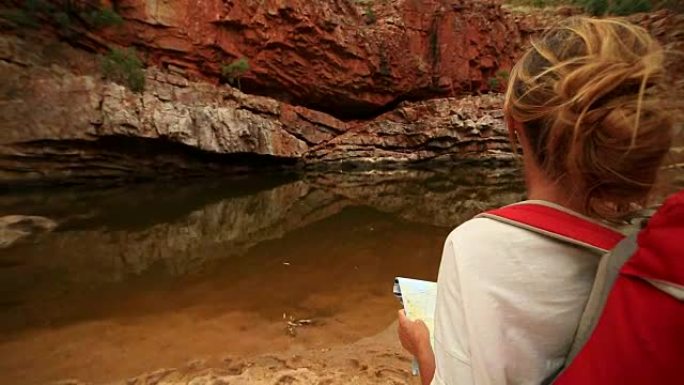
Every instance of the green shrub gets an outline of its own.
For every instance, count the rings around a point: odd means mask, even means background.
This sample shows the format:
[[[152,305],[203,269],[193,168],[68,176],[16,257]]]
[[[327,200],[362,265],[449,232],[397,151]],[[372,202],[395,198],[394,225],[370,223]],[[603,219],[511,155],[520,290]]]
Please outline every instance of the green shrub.
[[[46,0],[25,0],[15,9],[4,10],[0,15],[3,18],[10,21],[18,27],[38,28],[42,22],[46,22],[56,26],[62,32],[68,32],[76,21],[80,21],[87,26],[96,29],[116,25],[123,23],[121,16],[112,9],[102,6],[99,1],[88,1],[78,2],[70,0],[64,0],[49,2]]]
[[[246,58],[242,57],[226,65],[225,64],[221,66],[221,77],[227,81],[232,85],[237,84],[238,88],[241,89],[240,79],[250,68],[249,62]]]
[[[649,12],[653,7],[651,0],[576,0],[577,4],[581,6],[585,11],[593,15],[597,16],[609,14],[614,15],[624,16],[640,12]]]
[[[365,7],[364,14],[366,21],[367,24],[373,24],[377,21],[377,17],[373,9],[371,4],[366,4]]]
[[[578,4],[587,12],[593,15],[602,15],[606,13],[608,9],[608,2],[605,0],[578,0]]]
[[[646,12],[653,9],[654,2],[650,0],[507,0],[507,3],[518,6],[548,7],[552,6],[571,5],[576,5],[582,7],[586,12],[596,16],[604,15],[608,14],[624,16],[640,12]],[[661,1],[660,3],[667,3],[667,1],[678,1],[676,0],[666,0],[665,2]]]
[[[33,14],[44,13],[49,13],[55,11],[55,5],[45,0],[25,0],[23,4],[22,8],[28,12]]]
[[[624,16],[636,13],[643,12],[649,12],[653,7],[653,3],[649,0],[614,0],[609,8],[609,13],[617,15]]]
[[[80,15],[86,23],[95,28],[102,28],[110,26],[120,25],[124,22],[121,16],[113,10],[109,8],[101,8],[97,7],[97,8],[90,10],[80,12]]]
[[[103,57],[101,64],[101,68],[104,75],[107,79],[124,84],[126,86],[134,92],[142,92],[145,85],[145,74],[142,62],[139,58],[136,51],[132,48],[122,50],[118,49],[112,49],[107,55]]]
[[[565,5],[572,4],[573,0],[507,0],[506,3],[516,6],[525,6],[541,8],[545,7],[549,7]]]
[[[504,69],[501,69],[496,72],[496,77],[506,81],[508,81],[510,75],[509,71]]]
[[[488,79],[488,87],[490,91],[498,91],[498,88],[499,90],[501,84],[499,79],[495,77],[492,77]]]
[[[50,14],[54,9],[53,5],[44,0],[26,0],[16,9],[11,9],[3,10],[0,16],[16,25],[17,27],[38,28],[40,25],[39,15],[44,14]]]
[[[22,28],[38,28],[40,25],[36,17],[30,13],[22,9],[12,9],[8,10],[4,10],[0,12],[0,17],[10,22],[16,26]]]
[[[502,87],[506,85],[508,82],[510,75],[509,71],[505,69],[499,69],[493,76],[488,79],[487,83],[490,91],[500,91]]]
[[[57,25],[61,29],[67,29],[72,25],[72,21],[71,18],[68,13],[59,11],[61,12],[55,12],[53,15],[53,19]]]

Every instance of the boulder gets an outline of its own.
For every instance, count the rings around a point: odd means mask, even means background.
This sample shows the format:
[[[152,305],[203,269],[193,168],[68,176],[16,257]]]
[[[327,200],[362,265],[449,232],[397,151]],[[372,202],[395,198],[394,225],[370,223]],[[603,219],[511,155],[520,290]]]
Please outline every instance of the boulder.
[[[56,222],[48,218],[37,216],[13,215],[0,216],[0,249],[9,247],[18,242],[27,238],[54,230],[57,226]]]

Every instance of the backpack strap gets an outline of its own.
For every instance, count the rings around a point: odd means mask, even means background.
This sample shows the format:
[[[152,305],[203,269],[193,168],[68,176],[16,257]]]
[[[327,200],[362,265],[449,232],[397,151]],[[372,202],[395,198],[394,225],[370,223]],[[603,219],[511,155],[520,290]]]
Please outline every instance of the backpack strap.
[[[629,258],[633,255],[637,248],[637,234],[632,234],[619,243],[610,253],[603,256],[599,263],[590,295],[584,309],[568,353],[563,365],[555,372],[550,375],[542,381],[541,385],[551,385],[559,378],[585,345],[595,328],[602,313],[612,288],[619,274],[619,271]]]
[[[599,254],[600,258],[592,288],[578,325],[564,365],[544,380],[541,385],[552,384],[565,367],[571,362],[585,344],[594,329],[599,318],[611,289],[620,269],[625,262],[634,252],[636,248],[636,235],[626,238],[623,234],[590,219],[558,206],[545,202],[537,201],[535,202],[523,202],[507,206],[478,215],[532,231],[560,241],[579,246]]]
[[[555,239],[591,250],[600,255],[606,254],[612,249],[623,239],[624,235],[599,223],[563,208],[555,205],[540,201],[533,202],[523,202],[507,206],[480,214],[476,217],[484,217],[492,219],[541,234]]]
[[[583,312],[573,341],[565,363],[565,367],[573,360],[587,341],[597,324],[611,290],[619,274],[619,271],[626,262],[637,251],[637,234],[636,233],[627,237],[623,240],[608,254],[601,258],[596,273],[592,288],[587,303]]]

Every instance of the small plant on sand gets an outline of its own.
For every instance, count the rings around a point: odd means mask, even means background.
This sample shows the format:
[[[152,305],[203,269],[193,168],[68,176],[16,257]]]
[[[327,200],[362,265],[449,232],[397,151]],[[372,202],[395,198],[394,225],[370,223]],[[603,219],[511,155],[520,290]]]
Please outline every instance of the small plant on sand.
[[[133,48],[126,49],[112,49],[107,55],[103,57],[101,64],[102,72],[107,79],[124,84],[126,86],[134,92],[142,92],[145,85],[145,74],[142,62]]]
[[[249,62],[246,58],[242,57],[226,65],[225,64],[221,66],[221,77],[231,85],[237,85],[238,89],[241,89],[240,79],[250,68]]]

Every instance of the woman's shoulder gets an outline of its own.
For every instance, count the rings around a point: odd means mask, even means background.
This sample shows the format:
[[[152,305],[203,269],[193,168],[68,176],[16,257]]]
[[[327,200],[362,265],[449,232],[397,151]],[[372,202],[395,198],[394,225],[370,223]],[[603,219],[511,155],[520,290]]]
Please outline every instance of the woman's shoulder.
[[[448,236],[448,240],[457,244],[467,243],[470,244],[476,243],[484,246],[510,243],[510,241],[523,239],[536,241],[543,240],[543,238],[537,237],[530,231],[489,218],[483,217],[476,217],[465,222],[454,229]]]
[[[493,269],[507,274],[519,270],[526,271],[537,269],[543,270],[561,268],[573,272],[577,266],[588,266],[595,263],[596,258],[591,252],[553,239],[544,235],[488,218],[478,217],[465,222],[453,230],[448,237],[445,249],[444,257],[449,258],[463,269],[484,269],[495,275]],[[556,257],[549,258],[550,254]]]
[[[523,255],[555,253],[575,253],[568,250],[570,246],[543,235],[518,227],[507,224],[493,219],[482,217],[477,217],[463,223],[453,230],[447,238],[447,245],[454,255],[458,255],[459,259],[479,259],[484,258],[490,262],[515,254]]]

